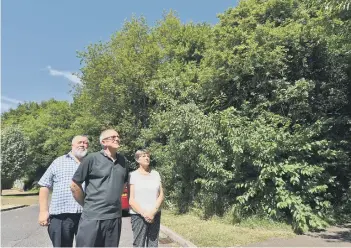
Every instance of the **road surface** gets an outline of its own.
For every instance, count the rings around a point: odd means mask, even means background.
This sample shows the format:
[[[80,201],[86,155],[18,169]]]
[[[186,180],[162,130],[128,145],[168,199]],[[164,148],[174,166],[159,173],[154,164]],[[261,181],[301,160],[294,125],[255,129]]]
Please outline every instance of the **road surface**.
[[[39,209],[38,205],[7,211],[1,212],[1,247],[52,247],[52,244],[49,238],[47,231],[47,227],[42,227],[37,224],[38,213]],[[123,217],[122,222],[122,232],[119,247],[132,247],[132,233],[130,219],[129,217]]]

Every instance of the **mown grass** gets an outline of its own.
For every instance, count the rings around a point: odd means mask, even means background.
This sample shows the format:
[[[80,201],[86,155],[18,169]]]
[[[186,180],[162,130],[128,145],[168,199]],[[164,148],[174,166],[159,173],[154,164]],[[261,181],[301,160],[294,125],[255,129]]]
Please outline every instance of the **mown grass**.
[[[31,193],[35,194],[33,193],[38,194],[39,194],[39,192],[40,188],[33,188],[28,191],[26,192]]]
[[[38,204],[38,195],[23,196],[23,195],[21,196],[1,196],[1,206],[12,205],[29,205]]]
[[[257,243],[274,237],[281,238],[289,238],[295,236],[290,226],[286,224],[274,222],[268,220],[253,218],[244,221],[237,225],[229,224],[225,219],[217,217],[207,220],[203,220],[193,213],[178,215],[168,210],[162,210],[162,224],[168,227],[196,245],[199,246],[215,247],[224,246],[240,246]]]

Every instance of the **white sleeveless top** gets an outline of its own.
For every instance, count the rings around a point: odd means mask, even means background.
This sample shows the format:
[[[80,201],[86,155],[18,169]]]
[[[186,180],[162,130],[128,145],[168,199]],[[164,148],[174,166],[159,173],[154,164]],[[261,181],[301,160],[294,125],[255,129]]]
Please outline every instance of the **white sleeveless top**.
[[[149,174],[145,175],[141,174],[138,170],[136,170],[130,173],[129,183],[134,186],[134,200],[143,210],[148,211],[153,210],[155,207],[157,198],[158,198],[160,190],[161,180],[159,173],[153,169]],[[131,207],[129,213],[132,214],[137,214]]]

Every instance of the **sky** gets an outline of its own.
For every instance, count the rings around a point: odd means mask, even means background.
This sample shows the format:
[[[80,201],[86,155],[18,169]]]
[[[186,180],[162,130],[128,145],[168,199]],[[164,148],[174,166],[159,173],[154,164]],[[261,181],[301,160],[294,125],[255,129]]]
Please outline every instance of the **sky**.
[[[39,102],[51,99],[72,101],[72,85],[81,83],[79,78],[71,74],[80,70],[80,62],[76,55],[78,51],[83,51],[88,45],[102,41],[108,41],[112,34],[121,29],[125,21],[130,19],[133,15],[140,17],[144,16],[150,26],[154,26],[156,22],[162,18],[163,13],[171,10],[175,10],[183,23],[193,22],[200,23],[204,22],[214,24],[218,22],[217,14],[222,13],[226,10],[237,5],[237,0],[147,0],[128,0],[123,1],[113,0],[57,0],[53,1],[43,0],[1,0],[1,113],[17,106],[20,103],[32,101]]]

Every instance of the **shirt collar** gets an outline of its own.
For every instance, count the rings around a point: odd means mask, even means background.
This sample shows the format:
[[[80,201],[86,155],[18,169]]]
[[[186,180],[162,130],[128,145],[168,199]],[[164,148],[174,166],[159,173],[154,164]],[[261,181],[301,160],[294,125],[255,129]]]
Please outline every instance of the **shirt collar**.
[[[100,153],[104,156],[108,158],[109,158],[107,154],[106,154],[104,149],[103,149],[99,151],[101,152]],[[118,157],[118,152],[116,152],[116,161]]]
[[[107,156],[107,154],[106,154],[104,149],[102,149],[101,151],[100,149],[100,153],[104,155],[105,156]],[[118,152],[116,152],[116,155],[118,155]]]
[[[73,156],[72,151],[71,151],[67,153],[66,156],[67,157],[73,158]]]
[[[65,155],[67,156],[65,157],[70,157],[72,159],[77,163],[80,164],[80,162],[72,153],[72,151],[71,151]]]

